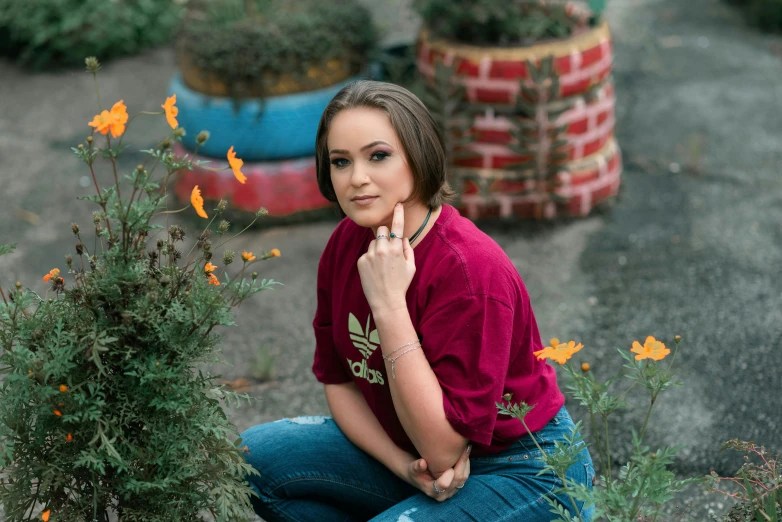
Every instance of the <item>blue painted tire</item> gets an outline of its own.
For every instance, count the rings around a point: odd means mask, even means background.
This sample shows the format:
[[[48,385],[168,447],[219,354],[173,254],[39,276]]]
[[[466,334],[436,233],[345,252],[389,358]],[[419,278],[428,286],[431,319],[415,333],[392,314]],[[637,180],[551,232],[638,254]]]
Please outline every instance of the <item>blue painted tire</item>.
[[[323,111],[335,94],[343,87],[360,78],[356,77],[325,88],[303,93],[265,98],[262,102],[257,99],[242,100],[237,113],[233,101],[229,98],[209,96],[193,91],[184,84],[179,74],[170,81],[169,94],[177,94],[176,106],[180,109],[177,118],[180,126],[187,132],[182,141],[187,148],[194,149],[197,134],[204,129],[210,132],[209,140],[198,149],[199,154],[224,159],[228,150],[233,145],[237,156],[245,161],[265,161],[314,155],[317,127]]]

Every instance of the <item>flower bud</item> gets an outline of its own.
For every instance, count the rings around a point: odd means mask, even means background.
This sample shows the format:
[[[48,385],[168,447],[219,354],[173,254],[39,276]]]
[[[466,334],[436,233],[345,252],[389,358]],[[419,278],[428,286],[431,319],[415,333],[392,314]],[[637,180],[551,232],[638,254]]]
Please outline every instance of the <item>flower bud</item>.
[[[83,253],[83,249],[84,247],[82,243],[77,243],[75,249],[76,247],[76,251],[77,255],[82,255]]]
[[[100,68],[100,64],[97,58],[93,56],[85,58],[85,64],[88,71],[94,74],[97,73]]]
[[[227,207],[227,201],[223,199],[221,199],[218,204],[216,209],[218,213],[221,213],[225,211]]]
[[[22,283],[18,281],[15,283],[15,287],[18,289],[20,289],[22,287]]]
[[[584,372],[586,372],[590,370],[591,368],[590,364],[586,362],[585,362],[581,364],[581,370]]]
[[[223,261],[225,265],[231,264],[233,262],[234,258],[234,252],[229,250],[224,251],[224,256]]]
[[[509,392],[503,395],[503,399],[507,401],[511,401],[513,394]]]
[[[84,148],[83,144],[79,144],[78,143],[77,148],[79,151],[83,151],[84,149]]]
[[[196,142],[198,145],[202,145],[204,143],[209,139],[210,135],[209,131],[203,130],[196,135]]]
[[[161,150],[166,150],[170,148],[172,144],[171,139],[169,138],[165,138],[167,139],[164,139],[160,146],[161,148]]]
[[[207,240],[203,242],[203,246],[202,247],[204,252],[207,253],[211,252],[212,243],[209,241]]]
[[[101,220],[101,216],[99,212],[93,212],[93,216],[92,218],[94,225],[97,225]]]
[[[171,278],[168,276],[163,276],[162,278],[161,276],[160,282],[162,286],[168,286],[171,282]]]
[[[674,338],[675,343],[678,344],[681,342],[682,338],[681,336],[677,335]]]
[[[139,172],[143,172],[144,170],[144,166],[143,164],[139,164],[136,166],[136,170]]]
[[[101,224],[96,224],[95,229],[96,233],[99,234],[103,231],[103,228]]]
[[[258,276],[258,273],[256,272],[252,272],[251,276],[252,280],[256,280]]]
[[[64,384],[61,384],[59,387],[60,394],[61,393],[66,393],[68,390],[68,386]]]
[[[222,220],[219,225],[218,228],[218,232],[221,233],[226,233],[230,227],[230,223],[226,220]]]
[[[73,223],[71,228],[74,235],[78,235],[80,231],[80,229],[78,225],[74,223]]]
[[[157,244],[157,246],[156,244],[158,250],[162,250],[165,245],[164,241],[162,239],[158,239]]]
[[[178,128],[174,129],[173,133],[175,137],[182,137],[186,135],[186,130],[181,127],[176,127]]]
[[[72,266],[72,256],[69,254],[65,256],[66,264],[69,268]]]
[[[266,216],[268,215],[268,211],[266,208],[262,207],[256,212],[256,217],[260,218],[261,217]]]
[[[86,139],[86,141],[89,145],[90,144],[93,142],[93,138],[92,136],[88,136]]]
[[[204,252],[203,256],[205,261],[209,261],[212,259],[213,255],[211,251],[209,252]]]

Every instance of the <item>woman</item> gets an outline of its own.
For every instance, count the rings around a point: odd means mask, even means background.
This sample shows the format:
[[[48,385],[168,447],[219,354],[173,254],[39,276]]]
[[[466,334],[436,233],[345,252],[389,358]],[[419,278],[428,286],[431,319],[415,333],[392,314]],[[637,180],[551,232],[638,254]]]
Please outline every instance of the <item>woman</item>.
[[[500,247],[444,201],[452,194],[446,182],[445,156],[441,132],[423,104],[411,92],[392,84],[361,80],[342,89],[324,110],[316,140],[317,177],[322,194],[338,204],[345,216],[332,235],[319,263],[313,373],[323,385],[332,416],[289,419],[252,427],[241,436],[249,451],[247,459],[261,474],[248,478],[260,497],[253,500],[256,511],[267,521],[546,521],[552,517],[544,497],[562,485],[555,476],[537,474],[542,467],[539,451],[518,419],[498,415],[496,405],[506,395],[535,406],[524,420],[545,452],[573,428],[552,367],[532,356],[542,345],[527,292],[516,269]],[[590,486],[594,471],[586,448],[581,461],[569,469],[570,478]],[[569,507],[571,503],[559,495],[557,501]]]

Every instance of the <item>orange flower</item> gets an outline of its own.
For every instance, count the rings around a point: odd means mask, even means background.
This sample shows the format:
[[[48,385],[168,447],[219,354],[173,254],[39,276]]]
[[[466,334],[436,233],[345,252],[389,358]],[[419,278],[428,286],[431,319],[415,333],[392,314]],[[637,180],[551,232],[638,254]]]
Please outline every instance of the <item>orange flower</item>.
[[[43,277],[43,282],[48,282],[54,278],[56,278],[59,276],[60,272],[59,268],[55,268],[49,271],[49,273]]]
[[[532,352],[539,360],[547,359],[551,359],[560,364],[564,364],[577,352],[583,348],[583,346],[580,342],[577,346],[574,340],[562,345],[557,338],[550,339],[551,347],[546,347],[542,350]]]
[[[279,249],[275,248],[270,251],[270,255],[273,257],[280,257],[281,255],[281,253]]]
[[[246,262],[252,261],[256,259],[256,255],[255,257],[252,252],[242,252],[242,259]]]
[[[73,439],[73,437],[71,433],[68,433],[66,437],[66,441],[69,442],[71,442]]]
[[[210,273],[209,276],[208,280],[208,284],[216,286],[220,286],[220,283],[218,279],[214,274]]]
[[[193,189],[191,193],[191,203],[199,216],[206,219],[208,216],[203,207],[204,203],[198,184]]]
[[[240,183],[244,184],[247,178],[240,170],[243,165],[243,160],[236,158],[236,154],[232,145],[227,154],[227,158],[230,166],[235,176]]]
[[[59,391],[62,393],[66,393],[68,390],[68,386],[64,384],[61,384],[59,387]]]
[[[589,371],[591,368],[590,364],[586,362],[583,362],[581,366],[582,371],[585,372]]]
[[[670,350],[665,347],[664,343],[658,341],[652,336],[648,336],[643,346],[637,341],[634,341],[632,347],[631,352],[636,353],[635,360],[641,360],[650,358],[656,361],[662,360],[665,356],[669,354]]]
[[[50,516],[51,510],[46,510],[41,514],[41,518],[43,521],[44,522],[48,522]]]
[[[165,110],[166,120],[173,130],[179,125],[176,119],[179,109],[175,106],[176,100],[176,94],[171,95],[173,96],[167,98],[165,102],[161,107]]]
[[[62,415],[62,413],[58,410],[54,409],[56,410],[53,410],[54,415],[58,416],[59,417],[63,416]]]
[[[119,137],[124,133],[126,124],[128,120],[127,108],[124,104],[122,99],[115,104],[110,111],[103,110],[100,114],[96,115],[93,120],[89,125],[93,127],[102,134],[106,135],[110,131],[113,137]]]
[[[204,271],[208,274],[211,274],[217,267],[217,266],[212,264],[209,262],[208,261],[204,267]]]

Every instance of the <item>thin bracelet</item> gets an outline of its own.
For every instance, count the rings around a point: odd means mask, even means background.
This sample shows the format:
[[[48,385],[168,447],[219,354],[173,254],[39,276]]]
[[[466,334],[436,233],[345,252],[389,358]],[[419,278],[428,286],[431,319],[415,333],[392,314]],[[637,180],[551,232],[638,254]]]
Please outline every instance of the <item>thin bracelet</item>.
[[[415,341],[407,343],[399,347],[391,352],[387,355],[383,355],[383,359],[386,360],[392,355],[401,349],[415,344],[420,343],[420,341],[419,340],[415,340]]]
[[[421,346],[419,343],[419,345],[414,347],[407,350],[406,350],[396,357],[392,359],[387,359],[391,361],[392,372],[392,378],[395,379],[395,361],[407,353],[418,349],[422,347]]]

